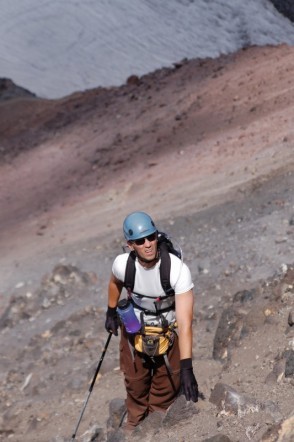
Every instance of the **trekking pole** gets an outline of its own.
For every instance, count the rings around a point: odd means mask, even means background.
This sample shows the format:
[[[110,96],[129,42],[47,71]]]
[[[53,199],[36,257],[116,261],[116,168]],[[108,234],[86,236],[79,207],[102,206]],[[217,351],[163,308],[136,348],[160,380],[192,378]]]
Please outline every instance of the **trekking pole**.
[[[74,441],[75,437],[81,421],[88,402],[90,395],[92,391],[98,374],[105,355],[112,335],[112,333],[110,332],[103,350],[96,370],[87,395],[85,402],[77,424],[74,433],[73,433],[71,441]]]

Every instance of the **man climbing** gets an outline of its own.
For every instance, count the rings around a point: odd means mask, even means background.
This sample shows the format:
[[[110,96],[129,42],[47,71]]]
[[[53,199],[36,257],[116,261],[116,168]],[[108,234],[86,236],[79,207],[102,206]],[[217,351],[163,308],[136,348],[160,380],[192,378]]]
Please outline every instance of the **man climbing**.
[[[117,256],[113,263],[108,294],[108,306],[105,325],[106,330],[117,336],[121,324],[120,359],[120,368],[124,374],[126,391],[127,421],[125,428],[132,431],[149,413],[156,411],[165,412],[179,394],[184,394],[187,401],[198,402],[198,386],[193,372],[192,357],[193,284],[189,268],[182,260],[168,249],[164,234],[160,234],[150,216],[143,212],[133,212],[124,219],[123,227],[124,235],[131,253],[124,253]],[[123,287],[127,289],[127,299],[139,322],[140,330],[134,333],[127,332],[126,327],[119,319],[117,307]]]

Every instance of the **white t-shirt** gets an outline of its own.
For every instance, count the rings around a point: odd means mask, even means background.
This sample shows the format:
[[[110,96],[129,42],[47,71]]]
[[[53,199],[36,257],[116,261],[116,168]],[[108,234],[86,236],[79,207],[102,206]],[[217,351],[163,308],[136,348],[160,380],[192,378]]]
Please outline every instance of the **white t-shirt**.
[[[160,260],[151,268],[145,269],[136,258],[135,265],[136,269],[134,289],[132,295],[135,304],[142,308],[150,311],[156,313],[156,308],[162,310],[170,306],[174,303],[174,296],[166,297],[165,293],[162,287],[160,279]],[[195,287],[192,281],[190,270],[187,265],[174,255],[170,254],[171,261],[170,280],[171,286],[174,290],[177,297]],[[114,261],[112,268],[112,272],[117,279],[124,283],[127,260],[130,253],[119,254]],[[148,325],[158,325],[158,316],[148,313],[144,313],[144,322]],[[171,323],[175,321],[175,312],[172,310],[161,314]],[[142,310],[135,307],[135,312],[139,320]],[[166,299],[157,301],[161,297]]]

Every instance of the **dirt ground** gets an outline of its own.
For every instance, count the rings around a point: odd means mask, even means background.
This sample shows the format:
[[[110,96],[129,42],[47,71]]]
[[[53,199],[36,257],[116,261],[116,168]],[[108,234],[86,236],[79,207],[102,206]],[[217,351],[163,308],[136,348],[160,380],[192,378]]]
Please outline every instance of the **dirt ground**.
[[[91,90],[75,94],[60,100],[41,100],[29,96],[0,101],[0,193],[1,211],[0,216],[1,408],[0,441],[37,442],[69,440],[78,418],[92,376],[107,337],[104,328],[107,284],[113,258],[121,251],[122,239],[121,225],[124,217],[133,210],[144,210],[151,214],[161,229],[171,234],[181,245],[195,283],[195,330],[194,368],[200,388],[205,398],[196,405],[197,414],[169,428],[159,428],[156,437],[170,441],[202,441],[220,433],[233,441],[261,440],[265,431],[294,414],[293,376],[275,376],[278,362],[285,360],[284,351],[294,351],[294,332],[288,318],[293,310],[293,282],[287,271],[293,263],[294,203],[294,110],[294,49],[284,45],[277,47],[251,48],[214,60],[181,61],[172,69],[163,69],[141,78],[132,77],[120,88]],[[118,369],[118,341],[112,338],[76,440],[91,441],[88,431],[96,425],[105,432],[111,400],[124,397],[123,379]],[[254,299],[233,313],[242,317],[242,331],[246,330],[230,351],[230,357],[225,364],[213,357],[214,341],[223,310],[232,305],[235,293],[246,290],[254,292]],[[268,404],[257,412],[239,414],[220,412],[208,398],[218,382],[229,385],[240,393]]]

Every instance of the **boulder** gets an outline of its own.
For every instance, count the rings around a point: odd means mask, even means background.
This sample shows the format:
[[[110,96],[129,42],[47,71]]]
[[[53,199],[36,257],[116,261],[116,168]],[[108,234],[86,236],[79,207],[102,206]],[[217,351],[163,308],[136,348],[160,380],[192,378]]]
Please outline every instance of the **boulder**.
[[[294,415],[293,415],[281,422],[269,428],[262,437],[261,442],[293,442],[294,438]]]

